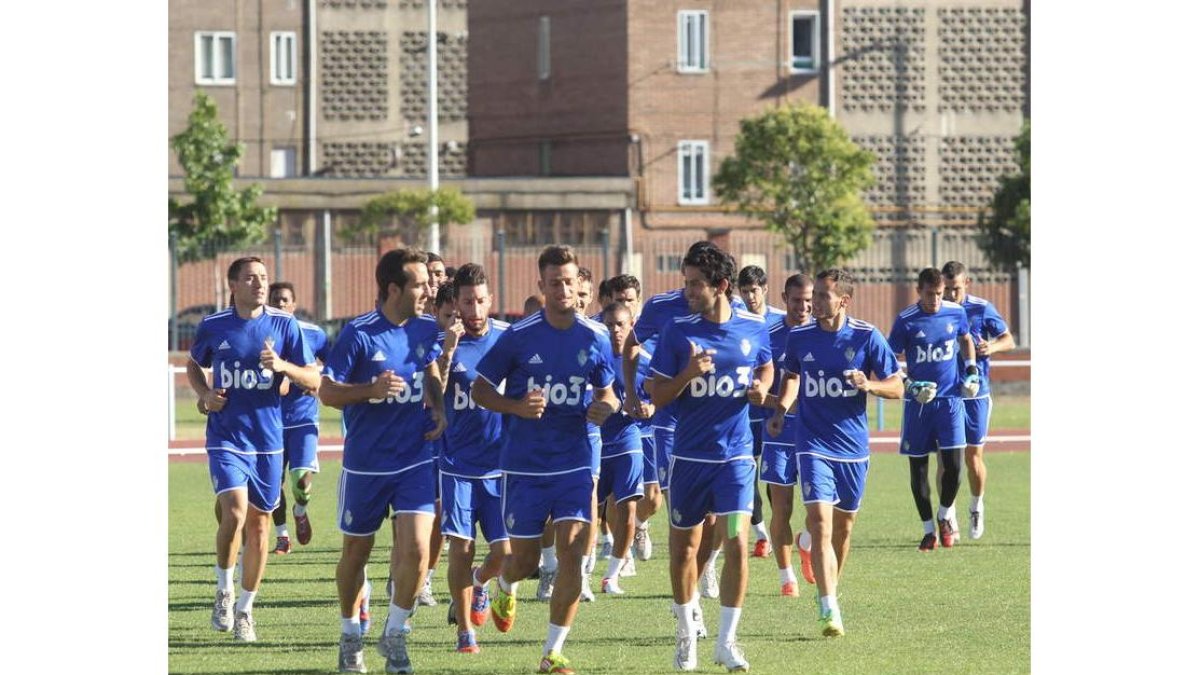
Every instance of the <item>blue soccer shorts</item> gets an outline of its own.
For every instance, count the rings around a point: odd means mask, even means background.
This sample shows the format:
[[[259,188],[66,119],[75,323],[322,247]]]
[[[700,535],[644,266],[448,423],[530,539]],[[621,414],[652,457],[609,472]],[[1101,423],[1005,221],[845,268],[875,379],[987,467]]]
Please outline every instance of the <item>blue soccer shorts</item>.
[[[284,452],[284,459],[287,467],[291,470],[303,469],[313,472],[319,472],[319,466],[317,453],[318,443],[318,427],[314,423],[291,427],[283,428]]]
[[[817,503],[830,503],[838,510],[852,513],[859,510],[864,493],[870,460],[842,461],[833,460],[808,453],[800,453],[795,456],[801,493],[801,499],[804,504]]]
[[[260,511],[270,513],[278,506],[281,489],[281,479],[283,468],[283,452],[255,454],[246,454],[218,448],[211,448],[207,450],[210,472],[215,494],[219,495],[235,489],[247,489],[249,504]]]
[[[761,419],[751,419],[749,423],[752,435],[752,453],[755,458],[760,457],[763,452],[765,421]]]
[[[434,463],[429,461],[405,469],[399,472],[384,474],[370,474],[351,472],[344,469],[339,480],[337,509],[338,527],[345,534],[353,536],[371,536],[378,530],[390,511],[394,514],[423,514],[434,515],[436,487],[434,477]]]
[[[553,523],[572,520],[588,523],[592,523],[593,501],[595,479],[589,467],[553,475],[528,475],[505,473],[503,480],[503,503],[504,523],[510,537],[523,539],[541,537],[548,517]]]
[[[761,466],[760,481],[771,484],[793,487],[796,483],[797,471],[795,461],[795,441],[799,425],[797,416],[787,414],[780,436],[771,436],[768,432],[764,437],[763,450],[761,458]]]
[[[958,397],[936,398],[929,403],[923,405],[912,400],[905,400],[901,436],[900,454],[907,456],[924,456],[936,450],[948,450],[964,448],[966,444],[964,411],[963,400]]]
[[[991,395],[979,398],[963,400],[965,411],[965,437],[967,445],[980,446],[985,445],[989,429],[992,406]]]
[[[655,439],[652,433],[649,435],[642,436],[643,479],[643,484],[659,483]]]
[[[687,529],[701,525],[707,514],[728,515],[737,513],[752,514],[756,462],[752,458],[747,457],[718,463],[702,462],[673,457],[670,467],[671,488],[669,498],[671,526],[680,529]]]
[[[597,502],[602,505],[607,499],[611,495],[617,503],[636,498],[641,498],[644,494],[642,479],[644,466],[640,451],[601,459],[601,468],[597,491]]]
[[[660,489],[668,491],[670,480],[670,459],[674,444],[675,433],[674,429],[654,426],[655,461]]]
[[[502,505],[502,486],[500,477],[470,478],[451,475],[443,472],[440,476],[442,504],[441,534],[474,542],[476,524],[484,538],[489,544],[508,539],[508,534],[504,524],[504,515]]]

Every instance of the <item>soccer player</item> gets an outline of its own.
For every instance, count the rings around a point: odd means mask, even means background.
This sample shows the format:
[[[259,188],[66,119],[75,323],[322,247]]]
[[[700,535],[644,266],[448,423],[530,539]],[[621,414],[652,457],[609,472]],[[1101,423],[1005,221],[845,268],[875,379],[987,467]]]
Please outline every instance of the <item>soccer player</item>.
[[[478,363],[509,327],[508,323],[488,318],[492,302],[487,276],[481,266],[469,262],[458,269],[452,283],[438,290],[452,289],[456,321],[446,328],[438,369],[448,380],[445,390],[445,405],[448,423],[439,464],[443,514],[441,527],[443,535],[450,541],[448,579],[452,599],[451,607],[458,630],[457,652],[478,653],[479,648],[474,629],[486,621],[490,604],[487,583],[498,574],[509,547],[501,499],[500,449],[504,441],[504,422],[500,414],[476,404],[471,393]],[[476,524],[489,546],[488,555],[480,566],[474,568]],[[445,314],[439,308],[439,320]]]
[[[442,315],[442,310],[448,308],[449,314],[454,314],[451,290],[447,287],[451,278],[447,276],[449,271],[441,257],[433,253],[428,253],[427,268],[429,272],[430,295],[434,300],[434,315],[443,331],[449,323]],[[435,505],[435,514],[429,546],[430,554],[429,565],[422,588],[417,597],[418,604],[425,606],[437,606],[437,601],[433,593],[432,580],[443,549],[443,539],[441,530],[442,504],[439,490]],[[440,486],[438,458],[444,443],[444,438],[430,443],[434,459],[435,485]],[[445,378],[445,372],[439,373]],[[393,546],[393,551],[399,550]],[[441,334],[439,340],[445,335]]]
[[[595,321],[603,323],[604,308],[608,306],[612,301],[612,296],[609,284],[610,284],[610,279],[602,279],[597,287],[597,296],[601,309],[595,314],[588,317]]]
[[[961,452],[966,443],[963,399],[960,393],[959,356],[962,352],[965,375],[962,379],[962,392],[973,398],[981,384],[966,312],[960,304],[943,301],[945,282],[938,268],[925,268],[919,273],[917,288],[919,301],[900,312],[892,326],[888,341],[894,352],[905,355],[909,381],[906,386],[900,454],[909,457],[911,490],[925,531],[918,550],[925,552],[935,549],[940,538],[943,548],[954,546],[953,507],[960,481]],[[934,530],[928,475],[929,454],[936,451],[940,454],[944,470],[941,481],[936,536]]]
[[[970,282],[965,265],[956,261],[946,262],[941,271],[946,285],[944,300],[960,304],[966,310],[971,336],[975,345],[980,384],[978,392],[974,397],[964,396],[966,446],[965,457],[971,495],[969,536],[972,540],[981,538],[984,531],[984,495],[987,473],[983,458],[983,447],[986,441],[992,404],[990,393],[989,372],[990,356],[1015,348],[1015,341],[1005,321],[990,302],[967,292]],[[960,373],[965,373],[965,363],[960,361]]]
[[[670,468],[670,573],[677,621],[675,667],[684,670],[696,669],[696,628],[692,608],[697,580],[696,562],[706,514],[715,514],[725,553],[720,585],[721,621],[713,659],[731,671],[749,671],[749,665],[735,638],[748,578],[747,537],[752,510],[755,465],[748,411],[749,402],[763,403],[773,381],[773,364],[765,319],[756,314],[732,308],[728,293],[734,279],[733,256],[713,246],[690,251],[683,261],[685,297],[694,314],[674,319],[662,332],[650,364],[654,375],[653,404],[660,408],[678,400],[678,419]]]
[[[766,271],[755,265],[748,265],[741,269],[737,278],[737,286],[739,294],[745,302],[748,311],[763,317],[766,321],[769,332],[783,324],[786,311],[767,305],[768,287]],[[763,501],[759,486],[761,468],[756,466],[754,493],[754,509],[751,519],[751,523],[756,539],[752,553],[753,557],[766,558],[771,552],[772,546],[767,529],[763,525]],[[753,451],[756,462],[760,462],[763,452],[763,422],[769,416],[767,409],[752,405],[749,411],[751,427],[754,440]]]
[[[427,260],[426,264],[429,277],[429,283],[431,287],[431,294],[435,294],[437,290],[448,280],[447,273],[447,268],[443,258],[438,254],[431,252],[426,252]]]
[[[260,257],[242,257],[228,267],[227,280],[231,289],[231,306],[202,319],[186,366],[188,379],[206,414],[206,448],[219,516],[216,543],[217,588],[211,621],[214,630],[233,631],[234,640],[252,642],[257,639],[251,609],[265,569],[272,511],[276,508],[281,490],[284,445],[280,385],[285,376],[297,386],[315,391],[321,382],[314,357],[294,316],[268,306],[268,281],[266,268]],[[245,542],[241,590],[234,607],[232,575],[244,534]],[[212,368],[213,381],[210,387],[203,369]]]
[[[376,266],[378,308],[347,323],[332,349],[319,395],[324,404],[343,409],[346,430],[343,469],[339,483],[338,524],[344,536],[336,577],[342,624],[339,652],[339,671],[365,672],[357,604],[375,535],[391,509],[394,547],[400,551],[391,556],[391,575],[394,581],[385,628],[377,646],[389,673],[411,673],[412,667],[407,648],[408,622],[427,567],[436,493],[431,452],[427,441],[436,440],[445,428],[443,397],[436,360],[441,351],[435,319],[423,314],[430,295],[425,252],[406,248],[385,252]],[[426,432],[427,420],[434,426]]]
[[[883,335],[874,326],[846,315],[854,292],[854,278],[844,270],[834,269],[819,272],[812,294],[813,315],[817,321],[790,328],[782,365],[784,381],[776,411],[768,425],[771,429],[785,426],[784,411],[790,410],[798,395],[803,399],[796,407],[798,428],[795,444],[795,461],[807,515],[806,522],[813,539],[812,556],[820,606],[819,620],[824,636],[844,636],[844,628],[837,598],[838,581],[846,566],[852,529],[864,494],[869,462],[866,394],[898,400],[903,394],[903,382],[898,363]]]
[[[291,388],[282,400],[284,453],[283,481],[290,480],[294,498],[293,515],[296,521],[297,541],[306,546],[311,540],[312,530],[307,510],[313,483],[312,474],[319,472],[317,445],[319,430],[319,412],[315,393],[297,386]],[[276,535],[275,554],[289,554],[292,548],[287,522],[286,496],[281,489],[279,505],[272,514]],[[269,305],[294,316],[296,302],[294,286],[290,282],[283,281],[269,284]],[[316,358],[323,362],[327,357],[328,340],[324,331],[317,325],[297,320],[304,338]]]
[[[550,605],[549,629],[538,671],[544,673],[573,673],[561,652],[580,600],[583,561],[594,513],[595,479],[600,466],[599,447],[591,442],[586,424],[600,425],[621,406],[611,387],[614,379],[610,340],[604,327],[578,314],[578,261],[570,246],[547,246],[538,257],[539,289],[547,299],[545,309],[512,325],[478,363],[472,393],[478,405],[511,416],[501,457],[505,519],[512,551],[505,561],[491,609],[495,624],[503,633],[511,629],[516,616],[516,587],[538,564],[540,541],[548,517],[555,531],[559,568]],[[595,398],[590,405],[585,403],[585,385],[592,384]],[[496,390],[503,380],[504,392]]]
[[[527,297],[523,305],[523,315],[528,316],[538,312],[541,310],[545,303],[544,297],[539,294],[535,294]]]
[[[761,481],[766,483],[771,511],[770,531],[781,584],[781,595],[791,597],[798,596],[797,580],[791,564],[792,530],[790,522],[792,516],[797,472],[795,458],[797,423],[794,410],[788,410],[777,428],[767,425],[761,460]],[[773,358],[778,367],[782,364],[790,330],[807,324],[812,320],[813,280],[806,274],[794,274],[786,280],[782,296],[786,309],[784,321],[777,323],[769,328]],[[801,558],[803,575],[808,583],[815,583],[810,554],[811,546],[807,531],[802,531],[797,550]],[[775,394],[768,398],[768,406],[762,409],[770,411],[778,402],[778,396],[783,380],[781,376],[776,382]],[[809,551],[804,545],[809,543]]]
[[[578,267],[580,283],[577,294],[578,308],[578,312],[586,316],[593,297],[593,275],[589,268],[583,267]]]

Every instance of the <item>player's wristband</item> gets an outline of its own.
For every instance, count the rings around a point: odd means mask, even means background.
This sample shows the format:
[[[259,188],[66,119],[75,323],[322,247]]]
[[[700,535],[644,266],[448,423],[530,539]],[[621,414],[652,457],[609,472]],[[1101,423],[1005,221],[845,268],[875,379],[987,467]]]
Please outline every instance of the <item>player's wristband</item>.
[[[968,359],[964,361],[964,365],[969,369],[977,366],[977,363],[975,359]]]

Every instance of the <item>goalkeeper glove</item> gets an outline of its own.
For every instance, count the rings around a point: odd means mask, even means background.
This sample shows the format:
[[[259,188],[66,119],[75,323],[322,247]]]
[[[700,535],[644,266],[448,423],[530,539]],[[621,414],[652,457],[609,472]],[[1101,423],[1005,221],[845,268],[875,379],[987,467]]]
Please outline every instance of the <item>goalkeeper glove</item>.
[[[974,398],[978,393],[981,386],[981,382],[977,367],[974,363],[967,365],[967,374],[961,387],[961,393],[966,398]]]
[[[936,396],[937,390],[937,386],[936,382],[926,381],[910,381],[907,386],[907,392],[913,399],[922,404],[930,403]]]

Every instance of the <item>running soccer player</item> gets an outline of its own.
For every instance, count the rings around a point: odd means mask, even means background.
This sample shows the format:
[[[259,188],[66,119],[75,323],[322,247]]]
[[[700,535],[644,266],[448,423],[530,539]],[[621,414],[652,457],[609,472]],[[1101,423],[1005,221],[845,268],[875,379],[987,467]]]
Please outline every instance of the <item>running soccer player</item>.
[[[972,540],[981,538],[984,531],[984,495],[987,473],[983,458],[983,448],[987,437],[992,405],[989,377],[990,356],[1014,349],[1015,341],[1005,321],[990,302],[980,297],[968,294],[967,289],[970,282],[965,265],[956,261],[946,262],[941,271],[946,285],[944,300],[962,305],[967,314],[971,336],[975,344],[980,386],[975,397],[964,396],[966,445],[965,457],[971,495],[969,536]],[[965,375],[966,367],[960,356],[960,374]]]
[[[313,483],[312,474],[319,472],[317,445],[319,430],[319,412],[315,393],[297,386],[291,388],[282,400],[284,452],[283,482],[290,481],[294,496],[293,515],[296,521],[297,541],[306,546],[311,540],[312,530],[307,510]],[[293,549],[287,527],[287,515],[286,496],[281,489],[279,505],[272,514],[276,536],[275,554],[288,554]],[[269,305],[294,316],[296,299],[293,283],[280,281],[269,285]],[[304,338],[316,358],[323,362],[328,358],[328,338],[318,325],[298,320]]]
[[[343,469],[339,483],[338,524],[344,536],[336,577],[342,624],[338,663],[340,672],[365,672],[360,621],[356,609],[375,535],[391,509],[394,547],[400,550],[390,557],[393,586],[385,629],[377,647],[389,673],[410,673],[413,669],[407,648],[408,624],[427,566],[436,492],[430,447],[426,441],[436,440],[445,428],[443,397],[436,360],[440,352],[436,320],[423,314],[430,295],[425,252],[404,248],[387,252],[379,259],[375,275],[378,291],[378,308],[347,323],[333,347],[319,394],[323,403],[343,410],[346,429]]]
[[[768,285],[766,271],[755,265],[749,265],[742,268],[737,277],[737,285],[739,294],[745,302],[748,311],[763,317],[767,321],[768,332],[773,330],[784,323],[786,311],[767,305]],[[768,532],[763,523],[763,501],[759,486],[761,467],[756,464],[754,492],[754,510],[750,521],[756,538],[752,553],[753,557],[764,558],[771,554],[772,546]],[[763,452],[763,421],[769,417],[767,409],[752,405],[749,411],[751,427],[754,440],[753,450],[756,463],[760,462]]]
[[[953,547],[955,538],[953,508],[960,481],[961,451],[966,444],[963,400],[960,393],[959,356],[962,352],[965,375],[962,379],[962,392],[973,398],[978,392],[980,378],[966,312],[960,304],[943,301],[945,282],[938,268],[925,268],[919,273],[917,288],[919,301],[900,312],[892,326],[888,341],[894,352],[905,355],[909,381],[906,387],[900,453],[909,458],[911,490],[925,531],[918,550],[925,552],[935,549],[940,538],[943,548]],[[929,454],[936,451],[940,454],[944,470],[939,491],[940,499],[935,536],[928,475]]]
[[[538,671],[544,673],[573,673],[561,652],[580,600],[583,558],[590,539],[589,529],[594,517],[595,480],[600,464],[599,447],[589,439],[588,424],[600,425],[621,406],[611,387],[614,379],[610,340],[604,327],[578,314],[578,259],[569,246],[547,246],[539,256],[539,289],[547,299],[545,309],[512,325],[478,363],[472,393],[478,405],[511,416],[501,457],[505,519],[512,551],[505,561],[491,609],[496,628],[507,633],[515,621],[517,585],[537,567],[541,537],[549,517],[556,534],[558,573],[550,603],[549,629]],[[585,385],[592,384],[595,398],[590,405],[585,403]],[[503,395],[496,390],[501,381],[505,382]]]
[[[321,380],[311,351],[294,316],[268,306],[268,277],[261,257],[242,257],[228,267],[227,280],[231,290],[231,306],[202,319],[186,366],[188,379],[207,415],[205,445],[219,514],[216,541],[216,567],[217,587],[211,622],[215,631],[232,631],[234,640],[252,642],[257,640],[252,608],[267,562],[271,514],[278,504],[283,470],[284,437],[280,385],[285,376],[297,386],[315,391]],[[245,546],[240,594],[234,605],[233,590],[234,569],[244,532]],[[203,368],[212,368],[213,384],[209,386]]]
[[[675,319],[664,328],[650,364],[654,374],[653,403],[660,408],[677,401],[678,419],[670,468],[670,570],[677,621],[675,667],[682,670],[695,670],[697,629],[693,613],[702,527],[708,514],[715,514],[725,553],[720,585],[721,621],[713,659],[731,671],[749,671],[749,665],[735,638],[748,578],[747,537],[752,510],[755,465],[748,411],[749,402],[764,403],[773,379],[774,370],[765,320],[757,314],[732,308],[729,297],[735,268],[732,256],[714,246],[691,250],[683,259],[684,295],[693,314]]]
[[[604,308],[608,306],[612,301],[612,296],[609,284],[610,279],[602,279],[597,287],[597,297],[601,310],[593,315],[589,316],[590,319],[599,323],[603,323]]]
[[[761,481],[767,485],[768,499],[772,509],[770,529],[775,558],[779,571],[782,596],[793,597],[798,596],[797,580],[791,564],[792,530],[790,522],[792,514],[797,471],[795,462],[797,423],[794,410],[789,410],[773,425],[767,423],[761,459]],[[808,324],[812,319],[813,280],[805,274],[794,274],[786,280],[782,297],[787,309],[784,320],[770,327],[772,354],[777,367],[781,370],[790,329]],[[803,576],[808,583],[816,583],[811,561],[811,538],[803,528],[796,547],[801,559]],[[775,391],[764,410],[774,410],[783,381],[781,377],[776,380]]]
[[[863,497],[869,465],[866,394],[898,400],[903,394],[903,382],[898,363],[883,335],[872,325],[846,315],[854,292],[854,278],[845,270],[833,269],[819,272],[812,294],[813,322],[790,328],[782,365],[784,377],[779,403],[769,427],[786,426],[783,411],[791,409],[798,396],[803,399],[796,407],[795,461],[812,540],[812,557],[820,605],[818,618],[824,636],[842,636],[845,632],[837,597],[838,582],[848,559],[852,529]]]
[[[492,302],[487,276],[481,266],[469,262],[458,269],[452,283],[438,290],[452,288],[457,321],[446,328],[439,369],[449,379],[444,391],[448,425],[439,464],[443,514],[441,527],[443,535],[450,541],[448,579],[452,600],[452,615],[458,629],[457,652],[478,653],[479,648],[474,629],[486,621],[490,604],[487,583],[499,573],[504,559],[509,553],[509,539],[505,526],[501,498],[500,450],[504,440],[504,422],[501,415],[476,404],[471,395],[477,364],[509,327],[508,323],[488,318]],[[489,546],[488,555],[480,566],[474,568],[476,524]]]

